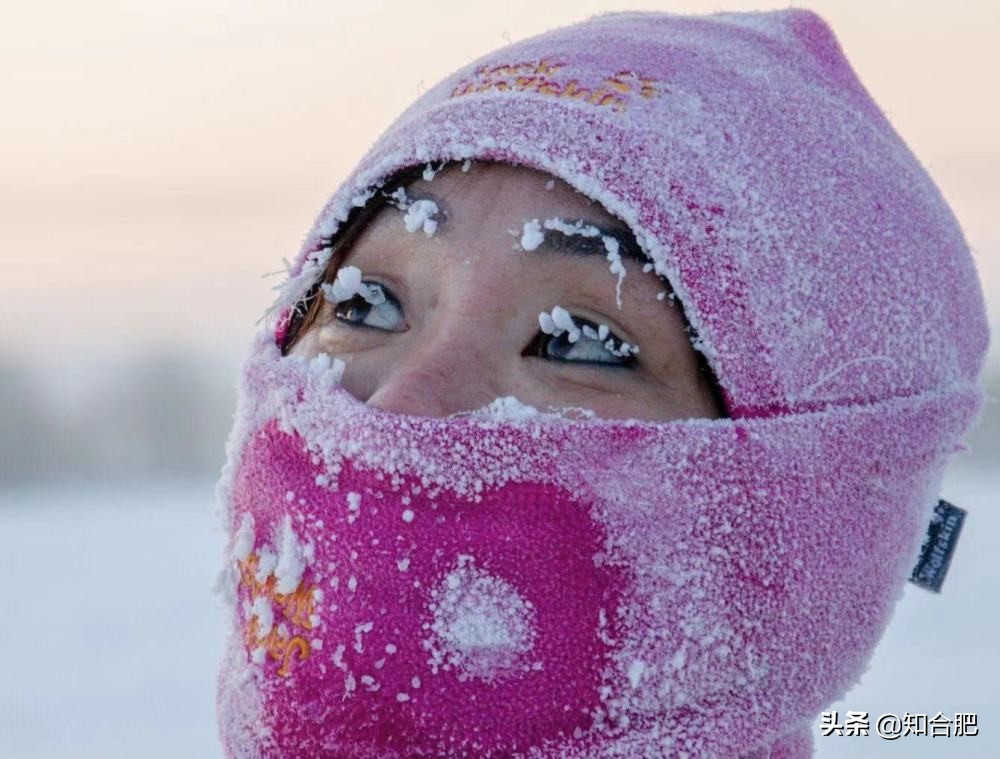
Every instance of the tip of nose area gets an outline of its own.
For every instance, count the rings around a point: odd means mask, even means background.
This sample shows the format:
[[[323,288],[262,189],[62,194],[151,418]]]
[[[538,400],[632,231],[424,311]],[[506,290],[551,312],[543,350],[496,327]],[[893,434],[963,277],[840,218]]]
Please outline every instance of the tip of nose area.
[[[426,379],[420,382],[412,381],[406,384],[394,383],[380,388],[367,399],[368,405],[390,413],[413,416],[430,417],[444,417],[460,409],[452,409],[442,389]]]

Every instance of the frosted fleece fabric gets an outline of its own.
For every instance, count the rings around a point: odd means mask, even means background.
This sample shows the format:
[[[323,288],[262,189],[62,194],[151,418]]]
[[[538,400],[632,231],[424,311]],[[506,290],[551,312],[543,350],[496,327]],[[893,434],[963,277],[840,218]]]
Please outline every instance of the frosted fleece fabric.
[[[218,727],[228,757],[811,757],[811,723],[858,682],[904,591],[947,464],[981,407],[980,373],[988,338],[982,294],[968,246],[941,194],[858,81],[826,23],[807,10],[694,17],[652,13],[609,13],[509,45],[458,70],[419,98],[380,137],[318,215],[245,362],[217,500],[230,538],[220,582],[233,626],[218,682]],[[658,272],[670,281],[722,386],[729,419],[661,422],[407,417],[367,407],[341,388],[342,361],[282,356],[279,347],[293,306],[323,273],[337,229],[399,167],[465,159],[505,161],[549,172],[626,221]]]

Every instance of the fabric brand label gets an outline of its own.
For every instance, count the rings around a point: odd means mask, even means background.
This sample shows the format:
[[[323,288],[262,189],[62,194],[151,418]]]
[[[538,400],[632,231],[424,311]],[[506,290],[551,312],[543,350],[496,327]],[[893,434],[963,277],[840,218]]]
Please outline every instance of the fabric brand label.
[[[939,593],[953,555],[967,511],[941,499],[936,505],[923,542],[917,563],[909,579],[920,587]]]

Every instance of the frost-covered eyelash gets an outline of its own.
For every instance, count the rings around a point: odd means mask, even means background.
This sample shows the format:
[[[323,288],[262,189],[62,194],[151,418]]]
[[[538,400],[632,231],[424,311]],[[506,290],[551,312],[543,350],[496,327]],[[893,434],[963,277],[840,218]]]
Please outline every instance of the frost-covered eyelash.
[[[338,271],[334,283],[323,283],[320,287],[326,299],[334,304],[338,304],[349,300],[359,294],[370,305],[378,305],[385,302],[385,295],[381,286],[376,283],[368,284],[362,282],[362,271],[356,266],[343,266]]]
[[[567,333],[567,338],[570,343],[576,343],[582,335],[588,338],[601,341],[604,347],[614,356],[624,358],[631,357],[639,352],[638,346],[622,341],[620,347],[616,347],[616,340],[609,337],[610,331],[606,324],[600,324],[596,330],[588,324],[577,325],[568,311],[560,306],[556,306],[549,312],[540,312],[539,317],[539,325],[543,332],[555,336]]]

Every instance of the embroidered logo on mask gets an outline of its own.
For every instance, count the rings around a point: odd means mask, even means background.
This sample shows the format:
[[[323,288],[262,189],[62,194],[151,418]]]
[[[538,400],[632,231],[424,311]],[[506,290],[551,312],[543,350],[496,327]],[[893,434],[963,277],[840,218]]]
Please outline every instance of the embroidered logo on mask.
[[[307,659],[312,651],[312,644],[302,635],[293,633],[312,631],[317,624],[316,605],[320,591],[313,585],[301,581],[291,593],[282,593],[277,590],[277,578],[273,572],[262,570],[260,552],[254,551],[238,562],[240,582],[250,594],[245,607],[246,612],[250,617],[245,629],[246,643],[256,660],[261,663],[267,656],[281,664],[275,673],[282,677],[290,676],[293,663]],[[275,608],[283,621],[276,619]]]
[[[618,112],[625,111],[636,98],[653,99],[661,94],[654,80],[629,70],[622,70],[605,77],[599,81],[588,81],[558,73],[567,65],[544,58],[537,61],[495,65],[483,65],[477,68],[472,77],[463,80],[453,89],[450,98],[491,90],[506,91],[511,90],[530,91],[549,96],[574,99],[602,107],[608,107]]]

